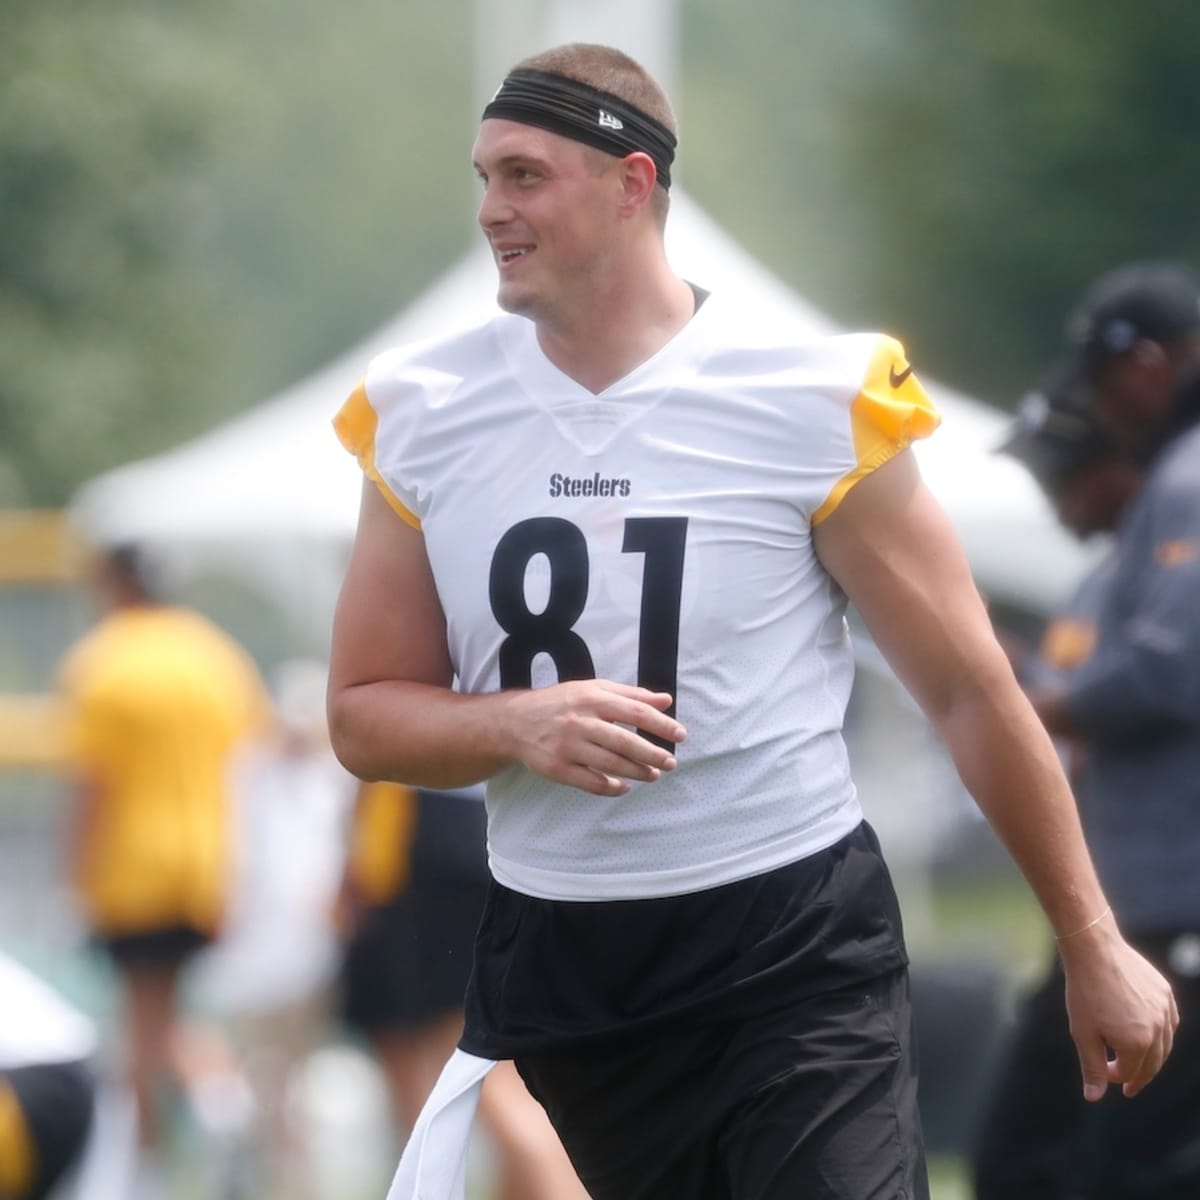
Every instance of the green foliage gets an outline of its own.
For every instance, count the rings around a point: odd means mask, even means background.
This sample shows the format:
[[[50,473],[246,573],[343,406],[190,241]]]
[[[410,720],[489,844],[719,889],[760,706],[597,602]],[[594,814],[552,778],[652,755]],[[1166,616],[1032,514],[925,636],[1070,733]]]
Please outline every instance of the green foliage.
[[[761,255],[848,324],[890,328],[901,335],[930,374],[999,403],[1010,404],[1056,350],[1064,313],[1093,275],[1127,257],[1176,256],[1200,262],[1200,232],[1194,213],[1200,167],[1193,143],[1200,116],[1193,55],[1200,11],[1186,0],[1152,0],[1136,6],[1021,0],[1002,5],[961,4],[951,0],[861,0],[853,5],[759,0],[751,23],[718,0],[696,0],[685,110],[693,136],[698,114],[722,153],[690,152],[688,180]]]
[[[0,466],[0,505],[62,503],[82,480],[110,465],[169,447],[262,398],[360,337],[443,267],[462,246],[470,205],[447,202],[439,190],[452,154],[464,183],[468,178],[462,140],[445,136],[449,125],[466,132],[467,67],[458,35],[463,14],[448,6],[416,29],[407,6],[376,0],[349,0],[335,11],[316,0],[222,0],[222,4],[165,6],[126,0],[101,6],[51,0],[6,7],[0,47]]]
[[[238,328],[225,344],[242,404],[286,385],[362,338],[447,267],[461,253],[470,234],[471,199],[468,157],[472,58],[463,30],[470,28],[468,0],[453,0],[414,18],[414,6],[389,0],[346,0],[334,10],[320,0],[241,0],[239,57],[254,79],[239,119],[225,130],[207,165],[211,204],[206,232],[208,260],[224,291],[237,306]]]
[[[0,39],[0,339],[0,503],[60,501],[79,479],[112,459],[115,448],[132,455],[154,446],[160,396],[176,391],[210,351],[196,318],[203,301],[180,278],[193,250],[189,216],[195,206],[193,165],[202,152],[219,110],[211,98],[220,96],[229,79],[202,23],[177,17],[167,22],[154,5],[129,2],[100,6],[54,1],[9,7]]]
[[[223,0],[162,6],[146,0],[6,0],[0,25],[0,504],[63,502],[83,479],[112,464],[174,445],[284,386],[371,331],[438,275],[469,243],[474,195],[466,156],[474,120],[472,0],[430,6],[395,0]],[[1200,113],[1191,60],[1200,12],[1189,0],[1147,0],[1134,8],[1073,1],[972,5],[949,0],[682,1],[681,182],[760,258],[845,325],[886,328],[903,338],[926,374],[1008,405],[1053,355],[1064,311],[1092,275],[1127,256],[1176,255],[1200,262],[1200,231],[1193,214],[1200,164],[1192,144]]]

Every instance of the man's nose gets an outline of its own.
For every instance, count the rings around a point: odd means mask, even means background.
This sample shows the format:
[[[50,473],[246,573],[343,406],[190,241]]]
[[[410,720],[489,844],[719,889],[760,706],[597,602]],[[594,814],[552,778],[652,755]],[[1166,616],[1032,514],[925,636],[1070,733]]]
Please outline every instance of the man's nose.
[[[477,220],[485,232],[507,223],[512,217],[512,206],[504,199],[500,189],[486,184],[477,214]]]

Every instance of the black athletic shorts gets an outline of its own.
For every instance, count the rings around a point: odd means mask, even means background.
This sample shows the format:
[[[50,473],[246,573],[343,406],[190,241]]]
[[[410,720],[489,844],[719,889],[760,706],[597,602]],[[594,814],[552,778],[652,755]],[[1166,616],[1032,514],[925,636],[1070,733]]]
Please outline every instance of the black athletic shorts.
[[[180,966],[213,940],[212,933],[187,924],[180,923],[162,927],[119,933],[100,933],[95,936],[96,943],[108,953],[118,967],[157,966]]]
[[[857,985],[808,996],[791,1007],[743,1021],[662,1032],[642,1042],[522,1056],[516,1064],[531,1093],[543,1103],[591,1200],[929,1200],[918,1112],[907,972],[903,968]]]
[[[94,1084],[89,1068],[83,1063],[73,1062],[0,1069],[0,1087],[7,1086],[16,1098],[26,1125],[31,1145],[34,1174],[21,1200],[38,1200],[49,1195],[54,1185],[77,1159],[86,1140],[93,1114]]]
[[[525,1053],[574,1046],[581,1041],[635,1039],[669,1026],[673,1031],[751,1017],[789,1008],[803,998],[876,978],[908,964],[897,898],[874,832],[865,822],[829,849],[766,873],[697,893],[653,899],[604,902],[552,901],[533,898],[492,882],[476,945],[475,966],[468,990],[462,1049],[482,1057],[509,1059]]]
[[[369,1034],[418,1028],[449,1013],[461,1011],[471,968],[475,937],[488,892],[489,876],[486,859],[486,813],[480,800],[452,794],[419,792],[408,885],[389,903],[368,909],[345,947],[341,977],[342,1011],[348,1026]]]
[[[537,900],[493,884],[480,931],[462,1048],[485,1057],[513,1058],[534,1095],[544,1104],[593,1200],[824,1200],[916,1200],[927,1195],[919,1120],[905,950],[897,900],[873,830],[865,823],[830,849],[771,872],[691,895],[648,900],[588,903]]]

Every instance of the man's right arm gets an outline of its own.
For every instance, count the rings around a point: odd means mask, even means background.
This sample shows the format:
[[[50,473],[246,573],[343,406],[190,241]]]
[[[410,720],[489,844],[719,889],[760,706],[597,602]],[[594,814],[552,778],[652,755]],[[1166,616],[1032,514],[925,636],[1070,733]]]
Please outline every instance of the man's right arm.
[[[996,642],[959,541],[944,511],[921,481],[913,454],[906,450],[857,483],[827,520],[814,528],[814,541],[823,564],[855,605],[883,653],[947,745],[962,778],[1033,889],[1055,932],[1067,980],[1067,1005],[1088,1099],[1099,1099],[1110,1082],[1119,1082],[1131,1096],[1151,1081],[1170,1051],[1178,1015],[1167,982],[1120,937],[1088,855],[1071,792],[1052,746]]]
[[[554,780],[603,796],[627,792],[630,780],[651,781],[674,766],[673,756],[634,731],[640,729],[678,743],[684,731],[664,710],[670,706],[670,696],[604,680],[577,681],[540,689],[466,695],[455,692],[445,619],[420,531],[402,521],[373,484],[365,483],[358,530],[334,619],[329,686],[329,720],[333,747],[343,765],[362,780],[389,779],[429,788],[452,789],[480,781],[517,761]]]

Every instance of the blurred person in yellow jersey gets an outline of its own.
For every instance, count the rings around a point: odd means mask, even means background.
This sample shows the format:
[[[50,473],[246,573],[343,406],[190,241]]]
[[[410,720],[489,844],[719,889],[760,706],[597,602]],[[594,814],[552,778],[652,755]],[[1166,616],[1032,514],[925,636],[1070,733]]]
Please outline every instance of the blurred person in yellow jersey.
[[[218,934],[225,911],[230,877],[230,781],[235,755],[244,742],[268,728],[270,707],[265,686],[248,652],[203,615],[163,601],[140,548],[123,544],[98,551],[92,580],[103,616],[64,657],[60,681],[65,704],[68,763],[76,800],[70,848],[74,881],[93,939],[107,951],[121,985],[125,1065],[137,1108],[139,1141],[148,1176],[163,1145],[163,1099],[172,1081],[172,1052],[181,968]]]
[[[482,786],[449,792],[415,789],[387,781],[361,785],[352,821],[338,919],[345,936],[340,1007],[347,1027],[365,1038],[383,1073],[398,1133],[406,1138],[463,1030],[465,998],[476,932],[487,897],[486,818]],[[494,1181],[488,1194],[498,1200],[587,1200],[585,1193],[543,1109],[531,1096],[510,1061],[491,1072],[482,1091],[479,1113],[495,1162]]]

